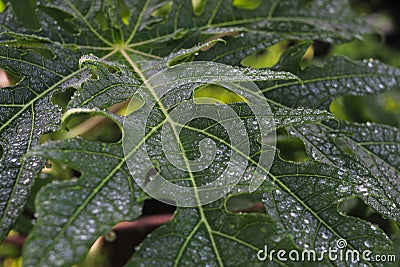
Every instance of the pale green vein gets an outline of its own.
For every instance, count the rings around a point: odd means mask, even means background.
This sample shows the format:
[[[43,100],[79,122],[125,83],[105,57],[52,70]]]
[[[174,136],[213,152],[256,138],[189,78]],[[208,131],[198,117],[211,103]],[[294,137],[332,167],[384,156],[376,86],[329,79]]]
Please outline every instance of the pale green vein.
[[[325,160],[329,161],[332,165],[337,165],[324,153],[323,152],[319,147],[313,146],[315,149],[319,151],[320,156],[323,156]],[[304,135],[294,127],[289,127],[288,130],[296,132],[297,134],[303,136],[304,139],[307,140],[307,141],[310,145],[311,143],[308,138],[309,137]]]
[[[91,193],[69,218],[67,222],[63,226],[57,235],[53,239],[53,244],[55,244],[62,238],[69,227],[77,218],[81,214],[84,209],[90,202],[99,192],[109,181],[117,171],[122,169],[122,167],[125,163],[126,159],[133,155],[150,136],[161,127],[163,123],[156,126],[143,138],[139,144],[135,147],[122,159],[120,161],[108,174],[93,190]],[[41,266],[46,259],[51,250],[51,247],[48,247],[43,253],[40,261],[38,266]],[[31,152],[31,154],[35,155],[35,152]]]
[[[208,21],[206,26],[210,26],[215,18],[217,13],[219,10],[223,2],[223,0],[219,0],[210,17]]]
[[[175,258],[174,263],[174,267],[180,266],[179,265],[179,263],[182,257],[183,253],[187,246],[189,242],[196,232],[200,226],[202,222],[203,221],[199,221],[193,228],[189,235],[185,237],[185,241],[180,248],[176,257]]]
[[[240,244],[250,248],[255,251],[259,251],[260,249],[243,240],[237,238],[233,236],[231,236],[219,231],[213,230],[213,233],[220,236],[225,238],[228,239],[232,240]],[[280,261],[274,257],[273,256],[273,261],[281,265],[282,266],[290,266]]]
[[[35,129],[34,127],[35,123],[35,114],[34,110],[33,105],[31,105],[32,119],[32,121],[30,129],[28,144],[27,146],[28,150],[31,148],[31,144],[33,137],[33,133]],[[20,179],[22,173],[23,172],[19,171],[15,180],[12,191],[10,195],[10,199],[13,199],[11,198],[15,197],[15,193],[18,186],[18,182]],[[0,219],[0,224],[2,225],[7,217],[7,211],[8,211],[11,204],[11,201],[7,201],[6,205],[3,212],[3,216]],[[25,165],[25,162],[22,162],[21,166],[18,168],[22,169]]]
[[[62,79],[55,83],[50,87],[42,92],[25,104],[25,106],[16,113],[15,113],[13,117],[7,120],[7,122],[0,126],[0,132],[4,130],[6,128],[5,127],[9,126],[11,122],[18,118],[22,113],[34,103],[38,100],[44,97],[44,96],[52,91],[63,83],[67,80],[73,77],[84,70],[86,68],[82,68],[62,78]],[[116,52],[112,50],[112,52],[102,58],[104,59],[110,56]]]
[[[287,192],[299,203],[307,210],[319,221],[330,231],[336,236],[339,238],[344,238],[337,232],[326,222],[309,206],[301,199],[288,188],[283,182],[278,179],[278,177],[273,174],[260,165],[251,158],[250,158],[246,155],[243,154],[243,152],[237,149],[233,146],[222,139],[201,129],[199,129],[192,127],[188,125],[181,125],[181,126],[191,130],[196,131],[215,139],[229,147],[230,147],[236,151],[234,152],[236,152],[244,157],[248,158],[251,163],[259,167],[261,170],[270,175],[274,182]],[[353,248],[350,244],[348,247]]]
[[[97,97],[103,94],[112,88],[120,86],[124,86],[133,87],[138,86],[138,84],[128,83],[114,83],[114,84],[104,87],[105,88],[101,90],[92,95],[85,100],[80,103],[79,106],[83,106],[85,105]]]
[[[1,126],[0,127],[0,131],[4,131],[5,127],[9,126],[11,122],[18,118],[22,113],[34,103],[38,100],[42,98],[47,94],[59,86],[68,79],[73,77],[82,71],[82,69],[80,69],[70,74],[57,82],[47,89],[42,92],[42,93],[37,95],[36,97],[32,99],[21,108],[18,112],[14,114],[14,116],[9,119]]]
[[[278,6],[280,4],[281,0],[275,0],[268,14],[268,19],[271,19],[273,16],[273,14]]]
[[[397,173],[400,174],[400,170],[399,170],[394,167],[388,162],[365,147],[359,143],[355,140],[348,136],[343,136],[343,138],[351,141],[352,142],[356,143],[358,147],[359,147],[367,153],[371,157],[379,160],[386,165],[390,167]],[[382,175],[386,179],[388,183],[392,184],[392,182],[391,182],[386,178],[387,174],[383,173],[379,167],[375,165]],[[324,124],[319,124],[323,127],[330,130],[334,130],[334,129]],[[400,192],[398,188],[395,187],[395,190],[399,192]],[[393,144],[399,144],[394,142]]]
[[[160,36],[150,39],[143,41],[125,45],[128,47],[133,47],[140,46],[153,43],[162,41],[163,40],[167,40],[171,39],[174,35],[174,33],[169,33],[171,34],[168,34]]]
[[[78,9],[68,0],[66,0],[67,3],[80,19],[82,19],[82,20],[90,30],[94,34],[103,42],[111,47],[114,45],[106,39],[94,29],[92,25],[87,21],[86,17],[82,15]]]
[[[167,109],[163,105],[158,96],[155,92],[153,86],[150,85],[147,79],[133,60],[129,56],[124,50],[120,50],[121,53],[126,60],[128,62],[141,78],[146,86],[148,88],[154,99],[159,105],[159,107],[166,118],[167,122],[170,123],[172,129],[175,137],[179,144],[181,151],[185,151],[181,142],[180,141],[179,134],[176,129],[174,121],[170,117]],[[188,171],[194,190],[195,196],[198,204],[198,209],[200,213],[201,220],[204,224],[209,234],[210,240],[220,266],[224,266],[213,236],[211,232],[211,228],[205,215],[202,207],[201,202],[198,191],[196,189],[196,183],[193,174],[190,170],[190,165],[187,158],[185,154],[183,158],[184,159],[185,165]]]
[[[129,47],[126,47],[125,49],[130,52],[141,55],[147,57],[159,60],[160,58],[161,60],[161,57],[148,53],[140,51],[140,50],[133,49]]]
[[[136,34],[142,20],[143,16],[145,13],[148,7],[150,1],[148,0],[146,0],[145,4],[144,4],[142,9],[138,17],[131,34],[130,35],[128,39],[128,40],[124,43],[129,44]]]

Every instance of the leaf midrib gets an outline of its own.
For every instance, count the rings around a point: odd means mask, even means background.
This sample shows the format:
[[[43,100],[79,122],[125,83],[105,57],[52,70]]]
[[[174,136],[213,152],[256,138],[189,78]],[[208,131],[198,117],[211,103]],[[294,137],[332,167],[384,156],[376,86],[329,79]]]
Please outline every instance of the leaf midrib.
[[[281,186],[281,188],[287,192],[307,210],[320,222],[330,231],[339,238],[344,238],[340,235],[329,225],[310,207],[287,187],[283,182],[278,179],[279,176],[275,176],[275,175],[271,173],[262,166],[261,166],[251,158],[248,158],[251,163],[257,166],[266,173],[267,173],[272,177],[274,182],[279,185]],[[198,129],[187,125],[183,125],[182,127],[186,127],[188,129],[199,132],[203,134],[216,139],[220,142],[235,150],[235,152],[236,152],[245,157],[248,157],[239,150],[235,149],[235,147],[230,145],[226,141],[215,136],[201,129]],[[353,248],[354,250],[354,246],[348,245],[349,248]]]
[[[214,238],[211,232],[211,228],[205,215],[199,195],[198,191],[196,188],[196,183],[193,174],[190,170],[191,168],[188,159],[185,154],[185,151],[181,142],[180,141],[179,134],[176,129],[175,126],[176,123],[169,117],[168,111],[160,100],[158,96],[154,90],[153,86],[149,84],[147,79],[133,60],[129,56],[123,49],[120,52],[127,62],[128,62],[141,78],[143,82],[152,95],[154,99],[158,104],[160,109],[166,118],[166,119],[170,124],[175,136],[175,137],[179,144],[181,150],[183,154],[183,158],[191,180],[194,190],[196,200],[198,204],[198,208],[200,215],[200,221],[203,222],[209,234],[210,239],[213,248],[216,255],[217,260],[220,266],[224,266],[221,256],[219,255],[219,251],[214,240]],[[174,266],[176,266],[180,259],[176,257]]]
[[[128,158],[139,149],[144,142],[155,132],[163,125],[164,121],[159,124],[155,126],[148,133],[141,141],[137,146],[133,148],[131,152],[130,152],[123,158],[121,158],[120,162],[111,170],[105,178],[103,178],[101,182],[94,188],[92,192],[76,210],[69,218],[67,222],[64,225],[59,232],[53,239],[53,244],[57,243],[59,239],[61,239],[69,227],[89,203],[98,193],[113,176],[118,170],[122,169],[121,167],[125,164],[126,160],[124,159]],[[40,261],[39,262],[41,265],[45,261],[53,246],[49,246],[43,253]],[[32,156],[36,152],[31,152]]]

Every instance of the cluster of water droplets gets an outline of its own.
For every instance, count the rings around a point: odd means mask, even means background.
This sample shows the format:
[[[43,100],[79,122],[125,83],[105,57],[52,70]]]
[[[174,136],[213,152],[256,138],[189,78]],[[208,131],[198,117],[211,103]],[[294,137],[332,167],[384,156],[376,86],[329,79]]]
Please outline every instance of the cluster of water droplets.
[[[125,118],[124,127],[127,134],[123,140],[125,154],[135,148],[135,139],[139,144],[142,139],[138,125],[147,121],[152,124],[156,124],[154,118],[150,118],[150,114],[155,111],[151,103],[162,98],[161,103],[157,109],[161,115],[163,111],[163,105],[175,107],[167,113],[165,122],[160,129],[160,136],[157,132],[153,136],[161,139],[153,145],[161,144],[163,153],[168,162],[160,158],[158,162],[162,165],[158,170],[172,166],[180,171],[186,172],[187,182],[191,179],[197,181],[190,187],[185,187],[169,182],[157,172],[144,181],[137,181],[139,185],[155,198],[165,201],[172,197],[174,203],[178,205],[195,205],[209,203],[227,194],[235,185],[239,181],[247,167],[250,155],[250,144],[249,135],[256,133],[260,129],[261,133],[274,131],[272,114],[265,114],[269,109],[266,105],[266,101],[256,86],[249,82],[256,75],[263,79],[267,77],[272,79],[273,73],[266,71],[247,72],[241,69],[208,62],[198,62],[184,65],[178,65],[152,76],[144,88],[139,89],[139,93],[148,105],[137,112],[133,116]],[[245,123],[231,106],[220,104],[197,104],[191,100],[183,99],[180,90],[190,92],[198,85],[212,83],[220,85],[240,95],[249,101],[249,106],[256,119],[247,119]],[[137,171],[146,166],[142,157],[128,157],[127,162],[133,177],[142,177]],[[186,153],[181,136],[183,130],[191,134],[191,144],[197,145],[197,149],[190,145],[191,154],[196,159],[187,159]],[[215,127],[211,122],[204,130],[200,127],[197,131],[195,125],[188,127],[189,123],[200,119],[214,121]],[[260,158],[261,165],[267,169],[272,157],[266,156],[262,152]],[[205,184],[198,184],[197,172],[203,180],[219,174],[214,180]],[[258,175],[256,171],[257,182],[250,180],[253,187],[257,186],[266,178],[262,175]],[[176,171],[175,177],[183,176]],[[177,92],[171,92],[175,87]],[[131,125],[137,128],[130,129]],[[227,159],[229,162],[220,162]],[[218,126],[223,129],[218,130]],[[274,153],[274,149],[269,152]]]

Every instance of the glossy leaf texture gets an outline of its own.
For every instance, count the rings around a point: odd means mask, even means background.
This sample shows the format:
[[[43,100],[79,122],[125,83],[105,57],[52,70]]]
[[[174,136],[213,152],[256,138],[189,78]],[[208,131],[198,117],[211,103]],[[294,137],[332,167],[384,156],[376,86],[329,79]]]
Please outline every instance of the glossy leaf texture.
[[[295,246],[290,235],[281,224],[265,214],[237,214],[226,211],[223,202],[219,201],[212,204],[205,206],[201,210],[191,209],[178,209],[172,220],[158,229],[142,243],[134,257],[125,266],[152,266],[161,264],[167,266],[191,266],[195,265],[226,266],[245,266],[250,264],[254,266],[280,266],[284,265],[293,266],[301,266],[301,263],[295,263],[285,262],[274,257],[264,262],[257,259],[257,254],[260,249],[264,249],[266,244],[275,249],[295,250],[301,253],[301,249]],[[168,249],[168,253],[164,253],[166,243],[172,244]],[[318,265],[310,262],[310,267]],[[325,265],[329,263],[322,260]]]
[[[46,160],[68,165],[83,174],[76,179],[52,183],[42,188],[35,201],[38,218],[24,248],[23,259],[24,266],[63,266],[76,264],[83,258],[95,240],[121,221],[134,220],[140,215],[144,193],[135,182],[128,169],[121,142],[105,143],[78,138],[49,142],[39,146],[39,138],[44,133],[65,125],[76,114],[100,115],[109,118],[122,128],[123,117],[109,112],[109,107],[133,98],[154,74],[186,62],[223,63],[258,85],[261,90],[256,97],[269,103],[275,128],[284,128],[303,141],[310,160],[300,163],[288,162],[281,159],[278,150],[270,171],[263,171],[264,182],[257,190],[249,193],[248,184],[259,164],[261,133],[254,114],[245,100],[220,106],[222,111],[233,110],[249,135],[250,153],[245,159],[247,165],[243,178],[227,197],[205,206],[178,208],[172,220],[152,233],[143,243],[129,262],[127,266],[193,266],[265,265],[257,257],[258,250],[265,248],[304,251],[314,248],[319,254],[323,249],[334,248],[338,239],[347,240],[347,248],[359,251],[370,249],[376,254],[393,252],[393,244],[386,234],[376,226],[360,219],[340,214],[337,206],[345,199],[358,197],[382,214],[399,222],[399,129],[375,124],[357,124],[338,120],[328,109],[332,99],[345,95],[379,94],[396,87],[400,79],[400,70],[374,60],[356,62],[341,56],[329,57],[322,66],[309,65],[302,67],[301,60],[314,39],[338,44],[358,38],[374,29],[352,13],[346,0],[282,1],[262,0],[253,7],[243,5],[243,1],[197,1],[201,5],[192,7],[196,1],[176,0],[99,1],[91,0],[43,0],[36,3],[35,10],[39,25],[24,25],[9,4],[0,15],[0,67],[22,79],[14,85],[0,89],[0,142],[2,149],[0,168],[0,238],[5,237],[22,211],[34,181]],[[199,144],[205,137],[216,142],[217,160],[202,172],[183,171],[173,166],[164,155],[160,137],[162,124],[181,102],[195,103],[194,87],[177,86],[171,94],[161,97],[160,101],[152,110],[143,144],[161,174],[178,184],[205,183],[213,179],[226,169],[230,151],[236,148],[221,125],[210,119],[196,119],[184,125],[178,138],[184,153],[192,160],[200,156]],[[293,40],[299,43],[287,49],[274,69],[243,68],[239,66],[243,58],[283,40]],[[235,213],[226,209],[227,200],[245,194],[263,203],[266,212],[261,214]],[[69,88],[76,90],[64,113],[50,101],[53,93]],[[212,82],[224,73],[209,68],[206,77],[198,77],[198,73],[185,72],[186,77],[195,85]],[[372,266],[370,262],[329,261],[325,256],[317,265],[345,266],[349,264]],[[303,266],[297,262],[284,262],[275,256],[269,264]],[[139,149],[131,154],[139,163],[145,151]],[[131,114],[141,115],[143,105]]]
[[[344,95],[362,95],[377,94],[385,92],[395,88],[400,80],[400,71],[396,68],[372,59],[357,62],[341,56],[334,56],[325,61],[323,66],[308,65],[304,69],[300,69],[298,62],[294,61],[278,67],[292,72],[300,77],[301,81],[278,82],[278,84],[262,83],[259,85],[266,97],[272,101],[288,107],[305,107],[319,109],[328,109],[332,100]],[[304,55],[304,50],[300,49],[293,54],[288,50],[284,56],[289,55],[296,57],[296,53]]]
[[[36,206],[38,214],[34,229],[29,240],[24,247],[24,256],[23,261],[26,266],[67,266],[79,261],[98,237],[110,231],[114,225],[122,221],[135,220],[141,213],[141,205],[137,202],[140,192],[139,188],[132,180],[126,167],[121,146],[87,141],[83,139],[69,139],[71,140],[50,143],[42,147],[40,151],[32,150],[31,155],[49,158],[56,162],[66,164],[83,173],[77,180],[51,184],[42,189],[40,195],[36,200]]]
[[[1,101],[0,108],[1,113],[0,140],[3,150],[0,166],[1,181],[0,206],[1,221],[0,226],[0,237],[4,238],[20,213],[30,192],[34,176],[39,173],[44,163],[42,159],[35,157],[23,158],[27,150],[38,145],[40,136],[44,133],[56,129],[60,121],[61,111],[50,102],[51,95],[60,85],[62,81],[72,76],[78,70],[77,56],[70,52],[55,45],[48,45],[47,48],[52,50],[55,56],[60,62],[46,58],[35,52],[1,46],[2,55],[0,58],[1,66],[10,72],[23,76],[23,80],[8,88],[0,88]]]
[[[346,251],[363,251],[372,249],[374,256],[393,253],[392,242],[384,232],[376,226],[362,220],[342,214],[338,211],[338,204],[344,199],[356,195],[357,187],[362,187],[365,181],[348,171],[335,167],[311,161],[303,164],[292,164],[276,161],[271,170],[277,183],[282,185],[279,189],[263,195],[263,199],[268,215],[281,218],[281,222],[292,236],[297,244],[305,249],[321,251],[331,248]],[[350,265],[354,263],[348,258],[330,260],[336,265]],[[356,264],[372,266],[371,262],[362,259]],[[339,247],[340,240],[346,240],[347,246]],[[385,263],[381,264],[374,262],[374,266],[386,266]],[[343,188],[352,188],[344,191]]]
[[[339,186],[338,190],[344,192],[352,192],[357,195],[367,203],[386,216],[399,222],[399,185],[398,181],[399,173],[398,159],[397,155],[399,150],[399,129],[387,126],[372,124],[360,124],[341,122],[340,126],[320,124],[321,125],[306,125],[290,128],[291,134],[302,139],[306,145],[308,153],[312,158],[326,163],[332,165],[341,167],[341,172],[348,171],[352,172],[362,184],[354,186]]]

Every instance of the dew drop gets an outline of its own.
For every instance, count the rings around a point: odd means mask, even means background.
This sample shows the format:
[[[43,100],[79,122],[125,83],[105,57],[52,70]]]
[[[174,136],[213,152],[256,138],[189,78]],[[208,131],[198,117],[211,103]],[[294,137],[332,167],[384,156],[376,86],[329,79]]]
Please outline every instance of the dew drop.
[[[370,248],[372,246],[370,242],[368,240],[364,242],[364,245],[368,248]]]
[[[108,242],[112,242],[116,240],[117,236],[115,232],[116,231],[111,230],[111,231],[107,233],[104,237],[104,239]]]
[[[277,243],[281,241],[282,237],[281,239],[281,236],[277,235],[273,236],[272,235],[272,240]]]

